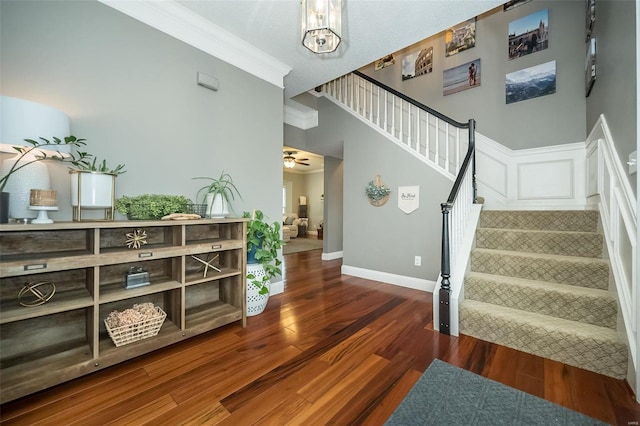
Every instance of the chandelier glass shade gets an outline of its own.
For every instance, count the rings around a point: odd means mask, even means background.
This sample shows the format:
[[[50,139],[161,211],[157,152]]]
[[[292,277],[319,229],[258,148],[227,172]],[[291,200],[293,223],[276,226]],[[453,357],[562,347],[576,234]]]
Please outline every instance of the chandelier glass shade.
[[[319,54],[332,52],[336,50],[341,41],[342,0],[302,0],[302,44],[311,51]]]

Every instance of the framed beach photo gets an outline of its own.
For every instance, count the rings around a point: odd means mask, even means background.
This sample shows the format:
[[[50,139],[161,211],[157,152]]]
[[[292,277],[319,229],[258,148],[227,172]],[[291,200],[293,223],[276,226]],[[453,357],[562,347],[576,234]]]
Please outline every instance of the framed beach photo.
[[[479,58],[458,66],[443,71],[443,95],[445,96],[465,90],[480,86],[481,82],[481,60]]]

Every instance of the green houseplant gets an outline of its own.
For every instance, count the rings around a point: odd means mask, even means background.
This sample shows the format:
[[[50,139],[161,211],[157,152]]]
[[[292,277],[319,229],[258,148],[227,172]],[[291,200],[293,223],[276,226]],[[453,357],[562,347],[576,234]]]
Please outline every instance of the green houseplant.
[[[173,213],[186,213],[187,207],[192,202],[183,196],[172,195],[144,194],[134,197],[124,196],[116,199],[115,205],[115,209],[119,212],[125,215],[131,220],[153,220],[160,219],[164,216]]]
[[[229,213],[230,206],[236,195],[242,200],[242,197],[229,174],[222,171],[218,178],[204,177],[195,177],[192,179],[199,179],[211,181],[210,183],[200,188],[197,193],[196,199],[199,199],[202,193],[202,203],[207,203],[207,216],[217,218],[226,217]]]
[[[40,141],[29,139],[23,139],[31,146],[14,146],[12,147],[18,154],[9,170],[0,179],[0,192],[3,192],[6,185],[10,177],[16,172],[36,162],[47,160],[55,160],[70,163],[75,165],[86,161],[92,155],[85,152],[79,152],[76,154],[71,153],[67,158],[55,148],[62,145],[72,146],[78,148],[86,145],[85,139],[79,139],[72,135],[64,137],[64,140],[54,137],[50,140],[40,137]],[[52,155],[42,150],[54,150],[58,153]]]
[[[268,300],[270,280],[281,273],[281,261],[278,257],[278,251],[282,246],[283,242],[280,236],[280,223],[276,221],[270,224],[265,220],[263,212],[255,209],[252,214],[244,212],[243,217],[250,219],[247,224],[247,300],[247,315],[254,315],[262,312],[266,306]],[[249,293],[254,291],[258,293],[252,298]],[[259,299],[252,302],[252,299]]]

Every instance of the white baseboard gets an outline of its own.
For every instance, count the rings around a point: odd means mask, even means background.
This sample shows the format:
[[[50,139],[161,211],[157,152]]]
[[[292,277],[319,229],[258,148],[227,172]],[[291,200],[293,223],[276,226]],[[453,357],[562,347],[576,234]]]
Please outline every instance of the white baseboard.
[[[273,296],[284,292],[284,283],[281,279],[280,281],[273,283],[271,283],[270,288],[270,296]]]
[[[325,261],[343,258],[343,251],[337,251],[339,252],[326,253],[322,253],[322,260]]]
[[[383,272],[371,270],[345,265],[343,265],[341,271],[342,274],[354,276],[367,279],[386,283],[428,292],[432,292],[437,282],[418,278],[405,276]]]

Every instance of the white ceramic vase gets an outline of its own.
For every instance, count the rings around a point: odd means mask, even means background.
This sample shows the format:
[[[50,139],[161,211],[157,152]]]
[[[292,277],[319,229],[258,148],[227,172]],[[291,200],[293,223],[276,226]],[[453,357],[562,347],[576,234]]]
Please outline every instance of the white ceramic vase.
[[[206,198],[207,205],[206,216],[210,218],[226,218],[229,214],[228,204],[222,195],[209,193]]]
[[[267,305],[269,297],[269,293],[265,294],[259,294],[259,288],[253,284],[247,278],[246,283],[246,311],[247,316],[254,316],[263,312]],[[253,264],[247,264],[247,274],[253,274],[257,280],[262,280],[265,274],[264,267],[258,263]],[[266,281],[266,285],[270,292],[270,281]]]
[[[77,171],[70,171],[71,177],[71,203],[73,207],[79,206],[83,208],[111,208],[113,205],[114,197],[115,175],[111,174],[93,172]]]

